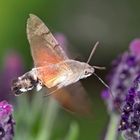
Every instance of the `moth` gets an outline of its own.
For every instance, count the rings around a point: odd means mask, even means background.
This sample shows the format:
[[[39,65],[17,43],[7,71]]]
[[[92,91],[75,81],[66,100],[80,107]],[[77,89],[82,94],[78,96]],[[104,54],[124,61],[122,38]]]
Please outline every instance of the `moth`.
[[[30,90],[35,89],[38,91],[42,89],[42,87],[46,87],[49,89],[54,89],[53,91],[51,90],[52,97],[59,101],[62,106],[67,109],[73,112],[88,112],[90,107],[89,106],[89,102],[83,87],[81,85],[78,81],[81,79],[91,76],[95,72],[95,68],[99,69],[103,69],[101,67],[95,66],[90,66],[88,63],[90,60],[96,48],[98,43],[95,45],[87,62],[80,62],[75,60],[69,59],[58,42],[57,41],[52,34],[45,24],[36,15],[30,14],[30,16],[27,21],[27,38],[28,38],[31,50],[32,57],[34,62],[34,68],[30,70],[30,71],[19,77],[15,80],[13,80],[11,88],[15,95],[20,95],[23,93],[25,93]],[[56,92],[58,93],[53,93]]]

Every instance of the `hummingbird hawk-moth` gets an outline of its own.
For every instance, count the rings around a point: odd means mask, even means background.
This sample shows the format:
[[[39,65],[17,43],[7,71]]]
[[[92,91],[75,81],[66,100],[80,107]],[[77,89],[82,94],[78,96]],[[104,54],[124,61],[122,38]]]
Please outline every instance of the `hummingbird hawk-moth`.
[[[99,68],[101,67],[94,66],[90,66],[88,63],[91,57],[91,55],[86,63],[70,59],[68,57],[65,53],[62,48],[45,24],[36,16],[32,14],[30,14],[30,16],[27,21],[27,38],[28,38],[31,50],[32,57],[34,62],[34,68],[22,76],[19,77],[15,80],[13,80],[12,85],[12,91],[13,91],[15,95],[20,95],[24,93],[33,89],[35,89],[38,91],[42,89],[42,87],[46,87],[49,89],[55,88],[56,93],[51,95],[57,100],[58,100],[63,107],[73,112],[81,113],[85,113],[88,112],[90,107],[88,98],[86,97],[86,93],[84,89],[78,81],[81,79],[85,78],[93,74],[95,70],[95,68]],[[92,55],[95,50],[96,46],[95,46],[91,54]]]

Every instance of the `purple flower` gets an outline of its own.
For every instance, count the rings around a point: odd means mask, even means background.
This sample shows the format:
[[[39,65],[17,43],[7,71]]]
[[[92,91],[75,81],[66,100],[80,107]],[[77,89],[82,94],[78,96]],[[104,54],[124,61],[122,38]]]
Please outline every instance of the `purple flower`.
[[[130,50],[126,52],[125,52],[121,55],[114,61],[113,61],[112,65],[112,69],[108,75],[107,78],[108,83],[111,89],[113,96],[113,98],[111,97],[108,89],[103,90],[102,95],[102,97],[105,101],[108,107],[109,112],[115,112],[119,113],[118,109],[119,111],[120,110],[119,108],[122,106],[126,96],[127,92],[133,81],[140,71],[140,59],[139,54],[140,56],[140,51],[136,53],[135,52],[134,50],[138,50],[138,47],[140,50],[140,39],[138,44],[138,41],[135,45],[135,39],[130,45]],[[105,95],[106,92],[106,97]],[[137,44],[137,48],[136,46]]]
[[[56,33],[55,32],[55,37],[60,44],[61,46],[64,50],[67,49],[68,43],[66,36],[62,33],[58,33],[60,32]]]
[[[68,48],[68,41],[66,37],[63,33],[55,33],[55,37],[56,39],[59,43],[64,51],[68,56],[69,58],[70,56],[70,54],[67,48]]]
[[[133,40],[130,44],[130,48],[131,52],[132,52],[137,55],[139,55],[140,53],[140,39],[137,39]]]
[[[21,75],[21,74],[23,71],[23,67],[22,67],[23,65],[22,60],[19,54],[15,52],[11,52],[13,53],[8,53],[5,57],[4,62],[4,66],[3,70],[0,74],[0,82],[1,80],[0,85],[1,88],[0,93],[0,100],[10,100],[12,96],[11,91],[11,81],[20,75]]]
[[[140,139],[140,74],[134,81],[132,85],[129,87],[131,87],[128,92],[126,96],[122,111],[121,118],[120,122],[119,131],[122,131],[124,136],[127,140],[129,139],[138,140]]]
[[[3,140],[12,140],[14,135],[14,127],[15,123],[12,117],[13,108],[12,105],[8,104],[8,102],[6,101],[1,101],[0,104],[0,139]]]

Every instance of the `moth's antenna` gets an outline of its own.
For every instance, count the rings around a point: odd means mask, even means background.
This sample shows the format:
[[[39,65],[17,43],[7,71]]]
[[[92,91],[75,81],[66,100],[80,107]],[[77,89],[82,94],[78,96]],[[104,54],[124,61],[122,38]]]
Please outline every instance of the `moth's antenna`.
[[[99,80],[99,82],[100,80],[102,84],[111,91],[111,95],[114,99],[114,97],[110,88],[99,76],[95,73],[93,73]]]
[[[115,98],[110,87],[109,88],[108,84],[106,84],[96,73],[92,73],[99,79],[99,82],[100,80],[102,84],[110,91],[110,95],[111,95],[113,99]],[[122,111],[119,104],[118,105],[120,112]]]
[[[94,66],[93,67],[93,68],[101,70],[105,70],[106,68],[106,67]]]
[[[94,46],[92,50],[88,59],[86,63],[90,63],[89,62],[91,59],[99,43],[98,41],[97,41]]]

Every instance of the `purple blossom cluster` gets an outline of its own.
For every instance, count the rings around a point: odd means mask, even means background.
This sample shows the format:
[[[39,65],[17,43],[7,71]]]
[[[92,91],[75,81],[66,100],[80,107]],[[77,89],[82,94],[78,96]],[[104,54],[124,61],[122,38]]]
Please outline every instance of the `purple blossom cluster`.
[[[121,117],[119,128],[119,131],[122,131],[124,135],[124,136],[127,140],[131,139],[136,140],[140,140],[140,74],[134,81],[126,96],[125,102],[123,106]]]
[[[109,112],[111,113],[115,113],[120,114],[120,122],[118,130],[121,132],[126,140],[140,140],[140,39],[136,39],[130,43],[129,51],[125,52],[116,59],[112,64],[112,69],[107,77],[108,83],[111,89],[113,96],[114,97],[111,97],[108,89],[103,90],[102,95],[102,96],[106,103],[108,107]]]
[[[14,135],[14,127],[15,123],[12,116],[13,109],[12,105],[8,104],[7,101],[1,101],[0,104],[0,140],[12,140]]]
[[[128,90],[136,76],[139,74],[140,70],[140,59],[139,54],[140,56],[140,51],[139,52],[138,54],[138,49],[140,50],[140,44],[140,40],[139,39],[135,39],[130,45],[130,47],[129,51],[125,52],[121,55],[114,61],[113,61],[112,65],[112,69],[108,75],[107,78],[108,83],[111,89],[113,96],[113,98],[111,97],[108,89],[104,89],[102,93],[102,97],[105,101],[108,107],[109,112],[115,112],[119,113],[120,109],[121,105],[122,106],[126,96]]]

